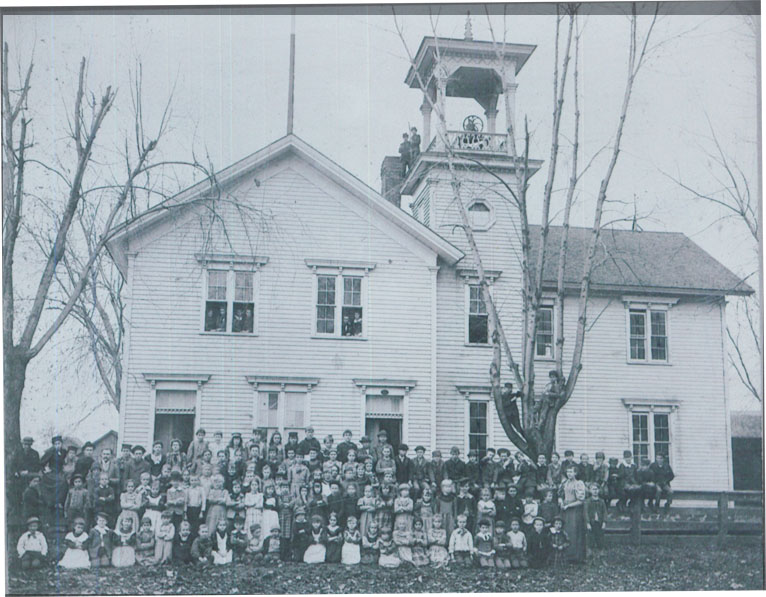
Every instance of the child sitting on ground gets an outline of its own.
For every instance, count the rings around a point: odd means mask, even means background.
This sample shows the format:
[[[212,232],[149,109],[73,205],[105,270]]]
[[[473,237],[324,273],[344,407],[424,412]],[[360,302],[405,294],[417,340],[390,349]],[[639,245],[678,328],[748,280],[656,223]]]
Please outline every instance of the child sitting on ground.
[[[141,522],[141,527],[136,537],[136,560],[139,565],[152,565],[154,562],[154,556],[156,540],[151,518],[145,515]]]
[[[43,533],[39,532],[40,521],[37,516],[28,517],[27,524],[27,531],[21,535],[17,544],[17,552],[21,562],[21,566],[23,570],[27,570],[41,568],[45,563],[48,550],[47,542]],[[84,531],[84,521],[82,521],[82,528]],[[66,536],[69,537],[72,533]]]
[[[490,530],[491,528],[490,521],[486,519],[481,519],[477,525],[479,530],[475,538],[475,546],[479,567],[495,567],[495,559],[496,551],[494,548],[493,536]]]
[[[373,517],[369,522],[362,538],[361,559],[361,564],[378,564],[378,555],[379,528],[376,520]]]
[[[553,561],[554,567],[564,563],[565,560],[564,553],[569,545],[569,539],[567,533],[563,529],[563,518],[559,516],[555,516],[553,521],[553,525],[550,531],[551,548],[553,552]]]
[[[102,511],[96,514],[96,526],[92,528],[89,534],[88,545],[89,554],[92,567],[104,567],[109,566],[111,560],[112,550],[112,531],[107,527],[108,515]]]
[[[121,519],[119,528],[114,532],[114,545],[111,558],[112,566],[116,568],[129,567],[134,565],[136,561],[135,554],[136,535],[132,516]]]
[[[511,522],[508,535],[510,546],[510,559],[512,568],[525,568],[528,566],[527,559],[527,542],[526,535],[521,531],[519,518],[514,518]]]
[[[193,544],[191,523],[187,520],[183,520],[179,526],[179,530],[174,539],[173,550],[173,561],[177,563],[193,563],[192,548]]]
[[[195,564],[199,566],[204,566],[210,563],[212,556],[212,551],[213,547],[209,532],[209,527],[205,524],[200,524],[197,537],[192,544],[192,557]]]
[[[212,540],[213,544],[212,556],[214,565],[222,565],[231,564],[233,557],[231,541],[231,536],[228,530],[228,525],[225,519],[220,519],[217,525],[216,532]]]
[[[262,551],[265,560],[270,563],[275,563],[280,559],[281,547],[281,543],[280,530],[279,526],[272,526],[270,530],[270,535],[263,540]]]
[[[237,560],[241,560],[248,546],[248,535],[244,528],[245,521],[245,517],[240,514],[234,520],[234,528],[231,532],[231,545],[233,553],[233,558]]]
[[[162,511],[159,527],[156,532],[155,556],[154,561],[155,564],[164,564],[170,562],[172,557],[172,547],[175,534],[175,528],[172,521],[172,512],[168,510]]]
[[[379,557],[378,562],[379,566],[387,568],[398,568],[401,563],[398,553],[398,547],[394,542],[390,531],[388,528],[384,528],[381,532],[377,544],[377,549],[379,553]]]
[[[57,564],[66,569],[86,569],[90,568],[90,561],[87,549],[88,533],[85,532],[85,520],[82,518],[78,518],[73,521],[73,530],[65,536],[64,542],[67,549],[62,560]]]
[[[346,565],[355,565],[360,563],[361,559],[360,547],[361,541],[361,534],[358,527],[358,519],[354,516],[348,516],[346,524],[346,529],[343,535],[343,544],[341,556],[341,562]]]
[[[457,515],[457,528],[451,533],[449,544],[449,551],[450,557],[457,565],[466,567],[471,565],[471,557],[474,550],[472,534],[467,529],[467,517],[463,514]]]
[[[510,543],[506,531],[506,523],[502,520],[498,520],[495,526],[495,531],[493,543],[495,554],[495,568],[506,569],[511,568],[510,557]]]
[[[305,550],[303,561],[310,564],[321,563],[325,562],[326,551],[327,534],[323,526],[322,516],[316,514],[311,517],[310,546]]]
[[[549,532],[545,527],[543,518],[538,516],[533,520],[533,528],[527,538],[528,548],[529,564],[531,568],[542,568],[547,566],[551,552],[551,536]]]
[[[432,564],[437,567],[444,567],[449,561],[449,553],[447,550],[448,541],[446,529],[443,526],[443,516],[437,513],[433,516],[431,529],[428,533],[428,557]]]
[[[415,566],[423,566],[428,565],[430,561],[427,554],[428,546],[428,540],[424,525],[423,520],[419,518],[415,518],[413,522],[412,543],[412,561]]]
[[[251,558],[254,562],[262,559],[262,549],[261,526],[255,523],[250,526],[250,533],[246,553],[251,556]]]
[[[398,556],[401,562],[411,564],[413,563],[412,556],[412,534],[408,527],[407,519],[399,518],[396,523],[395,529],[392,537],[398,551]]]

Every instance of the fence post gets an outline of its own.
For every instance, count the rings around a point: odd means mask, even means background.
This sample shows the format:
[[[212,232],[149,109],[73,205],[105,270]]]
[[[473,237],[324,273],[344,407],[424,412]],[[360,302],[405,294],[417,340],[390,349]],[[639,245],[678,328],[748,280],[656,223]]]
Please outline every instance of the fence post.
[[[641,542],[641,531],[640,527],[641,523],[641,518],[642,500],[634,498],[631,502],[631,535],[632,543],[638,546]]]
[[[728,507],[728,494],[725,492],[720,492],[718,500],[718,539],[719,543],[723,543],[725,541],[728,531],[729,524]]]

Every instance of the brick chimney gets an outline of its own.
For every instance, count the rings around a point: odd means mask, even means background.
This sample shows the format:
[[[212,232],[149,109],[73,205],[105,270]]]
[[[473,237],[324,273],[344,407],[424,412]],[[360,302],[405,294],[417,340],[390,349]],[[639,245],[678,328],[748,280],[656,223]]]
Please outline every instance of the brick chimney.
[[[401,195],[400,191],[403,180],[401,160],[399,156],[386,156],[383,161],[381,167],[381,185],[382,183],[381,195],[386,199],[398,207],[401,207]]]

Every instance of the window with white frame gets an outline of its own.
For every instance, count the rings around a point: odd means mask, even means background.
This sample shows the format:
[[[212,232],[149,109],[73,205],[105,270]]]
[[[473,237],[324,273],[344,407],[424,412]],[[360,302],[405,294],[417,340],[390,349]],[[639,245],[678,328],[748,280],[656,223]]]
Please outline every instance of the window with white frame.
[[[658,453],[663,455],[668,463],[670,459],[671,449],[670,421],[671,413],[670,409],[634,409],[631,413],[631,432],[633,453],[638,463],[645,458],[653,461]]]
[[[489,344],[489,322],[487,308],[481,292],[481,285],[468,285],[468,292],[467,329],[467,342],[470,344]]]
[[[269,437],[274,431],[278,431],[283,435],[290,431],[301,431],[305,429],[307,417],[306,409],[307,401],[307,393],[303,391],[259,390],[259,401],[257,411],[257,426],[268,429]]]
[[[480,459],[485,456],[489,441],[489,401],[468,400],[468,450],[474,450],[478,451]]]
[[[472,229],[479,231],[483,231],[489,229],[493,222],[493,214],[492,210],[488,204],[481,200],[476,200],[471,203],[467,209]]]
[[[550,359],[554,358],[553,306],[542,306],[537,311],[536,341],[535,356],[541,359]]]
[[[204,331],[209,332],[253,333],[255,305],[254,300],[254,272],[217,269],[208,269],[204,321]]]
[[[667,309],[643,307],[629,307],[629,361],[657,362],[668,362],[668,313]]]
[[[366,298],[368,273],[376,264],[357,262],[350,262],[346,265],[327,260],[306,260],[307,265],[315,271],[315,277],[312,334],[316,337],[364,338],[366,330]]]

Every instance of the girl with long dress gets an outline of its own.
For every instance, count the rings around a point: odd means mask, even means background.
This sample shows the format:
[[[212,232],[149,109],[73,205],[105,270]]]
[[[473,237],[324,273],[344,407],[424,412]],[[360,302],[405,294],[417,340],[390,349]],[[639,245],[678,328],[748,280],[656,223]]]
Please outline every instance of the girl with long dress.
[[[431,531],[428,534],[428,546],[429,544],[428,555],[430,560],[435,566],[440,567],[446,566],[449,561],[449,554],[447,548],[448,541],[446,529],[443,528],[443,516],[437,512],[433,518]]]
[[[139,528],[139,517],[138,513],[142,506],[141,494],[135,491],[135,484],[132,479],[128,479],[126,486],[126,491],[120,495],[120,500],[121,512],[118,517],[115,525],[115,529],[120,530],[122,527],[122,521],[126,519],[130,519],[132,532]]]
[[[430,486],[424,486],[422,490],[422,494],[420,499],[416,501],[415,506],[414,514],[422,520],[424,529],[427,535],[431,530],[433,517],[435,513],[435,504],[433,498],[433,493]]]
[[[394,519],[393,512],[395,497],[395,485],[383,483],[380,487],[380,494],[381,506],[378,510],[376,515],[378,524],[381,530],[387,528],[390,532],[393,528],[393,523]]]
[[[442,516],[442,526],[449,537],[456,527],[457,506],[454,491],[454,486],[451,480],[445,478],[441,484],[441,492],[436,501],[436,512]]]
[[[474,533],[479,532],[479,525],[480,521],[485,520],[490,523],[490,534],[494,534],[494,529],[496,514],[496,506],[491,496],[491,491],[489,487],[483,487],[480,494],[480,498],[477,504],[477,521],[475,526]]]
[[[370,519],[367,530],[362,537],[361,560],[361,564],[377,564],[379,555],[378,551],[379,529],[377,521],[374,519]]]
[[[137,563],[145,566],[153,564],[156,539],[155,538],[155,532],[152,526],[152,522],[150,518],[145,516],[141,522],[141,527],[136,537],[136,545],[135,550]]]
[[[364,485],[364,495],[358,500],[357,504],[358,508],[361,513],[360,522],[360,531],[363,537],[367,532],[371,521],[375,520],[378,509],[380,508],[382,504],[380,499],[374,495],[374,488],[370,485]]]
[[[245,528],[248,534],[248,538],[252,540],[251,529],[255,524],[262,529],[263,509],[263,493],[257,490],[255,484],[251,484],[250,491],[244,494],[243,503],[245,511]]]
[[[576,479],[576,469],[573,465],[565,469],[566,479],[560,486],[559,493],[561,508],[561,513],[564,523],[564,529],[569,539],[569,545],[564,552],[564,558],[568,561],[574,563],[584,563],[586,559],[586,524],[584,503],[586,495],[584,482]]]
[[[228,492],[224,487],[224,477],[217,473],[213,478],[213,484],[208,494],[206,501],[207,512],[206,523],[209,529],[217,529],[218,523],[221,519],[226,520],[227,511],[226,504],[228,496]]]
[[[144,493],[144,518],[148,518],[151,522],[151,526],[155,534],[159,529],[161,514],[165,506],[165,497],[160,491],[160,482],[158,478],[151,482],[151,488],[148,495]]]
[[[347,520],[347,527],[343,536],[343,545],[341,558],[341,562],[345,565],[356,565],[360,563],[361,559],[361,553],[360,546],[362,537],[358,526],[358,519],[354,516],[349,516]]]
[[[401,563],[399,556],[398,546],[393,541],[390,530],[386,528],[381,531],[381,535],[377,543],[377,547],[380,555],[378,561],[379,566],[387,568],[398,568]]]
[[[325,561],[329,563],[340,563],[342,553],[343,531],[338,524],[338,515],[333,511],[329,516],[328,524],[326,528],[326,536],[327,540]]]
[[[414,503],[410,495],[410,489],[408,483],[402,483],[399,487],[399,495],[394,502],[394,513],[395,515],[394,526],[398,527],[401,521],[408,531],[412,532],[412,527]]]
[[[90,568],[90,560],[87,548],[89,535],[85,531],[85,522],[83,518],[76,518],[73,524],[73,531],[68,533],[65,537],[64,542],[67,548],[64,556],[57,565],[66,569],[86,569]]]
[[[303,561],[309,564],[324,563],[326,554],[326,533],[323,527],[323,521],[320,515],[314,514],[311,520],[310,543],[309,547],[305,550]]]
[[[399,519],[396,523],[396,527],[393,534],[393,540],[397,547],[399,559],[403,562],[413,564],[412,548],[413,536],[407,525],[407,520],[403,519]]]
[[[133,519],[128,517],[123,519],[114,534],[114,538],[112,556],[112,566],[116,568],[129,567],[135,565],[136,561],[135,551],[136,537],[135,528],[133,525]]]
[[[278,499],[276,493],[276,486],[271,484],[266,486],[263,498],[262,528],[270,533],[273,528],[281,528],[280,523],[278,509]]]
[[[415,518],[413,522],[412,543],[412,563],[416,566],[423,566],[429,564],[430,561],[427,554],[428,544],[428,540],[422,519]]]

